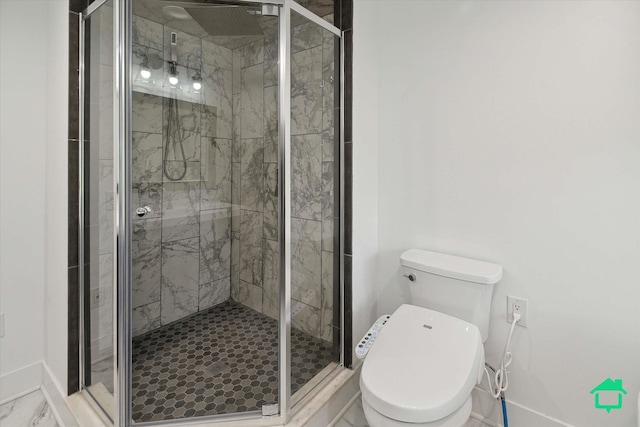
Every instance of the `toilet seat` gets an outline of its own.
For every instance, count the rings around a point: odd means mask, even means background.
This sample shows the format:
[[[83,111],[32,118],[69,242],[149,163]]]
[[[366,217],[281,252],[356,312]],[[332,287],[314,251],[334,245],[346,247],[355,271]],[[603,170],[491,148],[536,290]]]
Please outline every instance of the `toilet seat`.
[[[406,304],[399,307],[380,332],[363,365],[360,382],[363,399],[374,409],[385,416],[402,422],[417,423],[431,422],[448,416],[462,406],[469,397],[478,377],[484,358],[481,334],[475,325],[439,312]]]

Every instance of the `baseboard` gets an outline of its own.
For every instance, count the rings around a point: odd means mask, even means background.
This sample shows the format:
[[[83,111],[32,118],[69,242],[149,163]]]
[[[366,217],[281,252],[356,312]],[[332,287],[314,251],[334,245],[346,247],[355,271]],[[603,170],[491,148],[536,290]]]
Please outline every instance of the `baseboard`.
[[[572,425],[542,413],[506,398],[507,403],[508,417],[510,425],[515,425],[523,427],[574,427]],[[473,400],[472,417],[494,427],[503,427],[501,403],[495,399],[485,390],[475,387],[472,394]]]
[[[39,389],[42,383],[42,362],[39,361],[23,367],[0,376],[0,384],[3,384],[0,388],[0,405],[16,399]]]
[[[41,390],[58,424],[62,427],[79,427],[65,402],[66,395],[63,390],[63,388],[52,373],[49,367],[43,361],[39,361],[8,373],[0,376],[0,382],[2,386],[0,389],[0,404],[6,403],[38,390]]]

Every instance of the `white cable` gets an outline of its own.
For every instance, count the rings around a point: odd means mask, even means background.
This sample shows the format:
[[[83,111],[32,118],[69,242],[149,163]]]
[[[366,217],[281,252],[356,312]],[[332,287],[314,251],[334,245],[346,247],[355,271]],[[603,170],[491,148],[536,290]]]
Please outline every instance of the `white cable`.
[[[489,391],[494,398],[499,398],[501,393],[507,390],[508,386],[508,374],[507,367],[512,363],[512,354],[508,351],[516,323],[520,320],[521,316],[517,313],[513,313],[513,321],[509,332],[500,366],[500,367],[495,373],[493,381],[492,381],[489,373],[485,365],[484,370],[490,387]]]

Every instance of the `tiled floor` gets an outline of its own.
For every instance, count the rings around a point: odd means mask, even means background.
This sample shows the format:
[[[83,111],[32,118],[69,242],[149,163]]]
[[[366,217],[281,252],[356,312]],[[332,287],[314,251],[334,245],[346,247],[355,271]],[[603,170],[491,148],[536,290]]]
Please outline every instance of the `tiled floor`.
[[[59,427],[49,406],[46,401],[44,396],[40,390],[35,391],[5,404],[0,406],[0,426],[5,427]]]
[[[278,390],[278,326],[275,320],[235,302],[229,301],[135,339],[133,343],[133,417],[136,422],[162,420],[198,416],[260,410],[263,403],[276,403]],[[332,361],[331,347],[328,343],[292,328],[292,356],[291,364],[293,393],[300,388]]]
[[[369,427],[363,412],[361,396],[351,405],[351,406],[339,420],[335,423],[333,427]],[[464,425],[463,427],[490,427],[490,426],[476,419],[470,418]]]
[[[361,397],[358,397],[344,414],[338,421],[333,427],[369,427],[363,412],[362,403]]]

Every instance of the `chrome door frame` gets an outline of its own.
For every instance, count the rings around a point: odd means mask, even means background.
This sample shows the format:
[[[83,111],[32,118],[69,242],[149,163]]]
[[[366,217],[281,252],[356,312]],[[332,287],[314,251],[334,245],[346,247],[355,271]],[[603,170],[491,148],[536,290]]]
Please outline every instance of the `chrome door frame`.
[[[89,315],[85,310],[85,279],[85,193],[86,185],[84,172],[85,168],[86,154],[85,147],[86,143],[85,132],[85,88],[86,57],[85,53],[86,45],[86,22],[93,14],[101,9],[109,0],[96,0],[83,11],[79,13],[79,66],[78,77],[79,87],[78,91],[79,107],[78,115],[79,127],[79,159],[78,163],[79,175],[78,195],[79,199],[78,222],[78,238],[79,290],[79,337],[79,374],[80,391],[85,393],[86,363],[87,350],[85,346],[86,342],[85,316]],[[102,406],[91,393],[87,393],[89,397],[87,401],[104,421],[113,422],[115,426],[119,425],[117,419],[117,414],[107,414]],[[113,327],[114,357],[117,348],[116,330],[118,322],[117,317],[117,304],[113,304]],[[118,380],[119,376],[116,365],[116,356],[114,359],[114,400],[117,404],[116,397],[118,393]],[[119,5],[118,0],[114,0],[114,12],[113,16],[114,34],[114,50],[116,46],[115,26],[118,22],[115,10]],[[117,135],[119,119],[115,109],[114,112],[114,135]],[[114,187],[117,195],[117,184],[116,180],[118,164],[114,161]],[[113,287],[113,301],[116,302],[118,293],[116,282]],[[114,208],[114,232],[118,230],[117,225],[118,216]],[[114,143],[114,159],[118,158],[119,147]],[[114,279],[118,271],[118,263],[113,263]],[[113,90],[114,105],[117,105],[117,91]],[[114,53],[114,70],[116,65],[117,54]],[[114,248],[116,248],[117,236],[114,236]],[[114,204],[119,203],[114,194]],[[114,71],[115,75],[119,74]]]
[[[291,77],[290,56],[291,33],[290,29],[291,17],[291,0],[285,0],[281,10],[279,25],[278,56],[279,61],[278,72],[278,94],[279,98],[278,107],[278,185],[281,190],[278,196],[279,272],[279,402],[279,416],[285,420],[289,417],[291,393],[291,350],[290,346],[291,334],[291,253],[291,201],[289,196],[291,191],[291,159],[290,152],[291,146],[290,115]]]
[[[114,301],[117,334],[115,338],[117,351],[115,359],[116,382],[114,388],[117,414],[114,427],[124,427],[132,424],[131,376],[132,368],[132,324],[131,320],[132,278],[132,226],[131,203],[132,151],[131,147],[132,131],[131,123],[132,119],[131,67],[132,49],[132,0],[120,0],[114,2],[114,13],[115,17],[114,32],[116,51],[114,62],[116,94],[118,109],[116,126],[118,138],[117,150],[118,152],[117,173],[114,169],[114,177],[118,176],[116,185],[117,195],[113,209],[118,212],[115,222],[117,241],[117,283]]]

